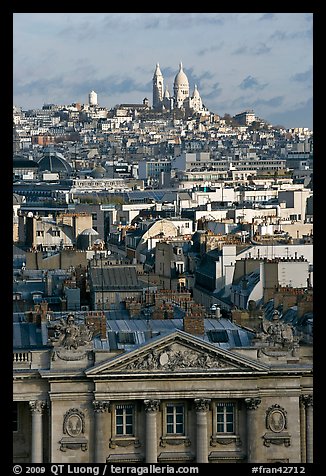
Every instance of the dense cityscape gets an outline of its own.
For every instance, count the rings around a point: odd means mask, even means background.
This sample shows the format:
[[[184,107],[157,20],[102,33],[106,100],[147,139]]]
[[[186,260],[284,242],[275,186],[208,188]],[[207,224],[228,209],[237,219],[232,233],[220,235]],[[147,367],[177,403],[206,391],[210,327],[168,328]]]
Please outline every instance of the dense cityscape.
[[[45,104],[37,110],[13,106],[13,333],[14,463],[56,463],[309,463],[313,462],[312,420],[313,264],[313,131],[305,127],[286,128],[258,117],[253,109],[220,115],[203,102],[199,88],[188,81],[186,65],[178,64],[171,92],[166,85],[159,63],[153,65],[152,96],[135,103],[121,103],[112,108],[101,106],[101,97],[92,89],[83,103]]]

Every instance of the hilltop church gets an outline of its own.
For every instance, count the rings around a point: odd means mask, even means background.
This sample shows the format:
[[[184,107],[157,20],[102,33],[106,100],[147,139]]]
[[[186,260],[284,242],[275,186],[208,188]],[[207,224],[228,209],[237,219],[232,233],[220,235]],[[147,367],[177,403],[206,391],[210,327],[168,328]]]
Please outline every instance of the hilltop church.
[[[196,84],[194,88],[192,95],[190,95],[189,81],[183,69],[182,63],[180,61],[179,70],[174,80],[173,92],[173,96],[171,96],[167,86],[164,90],[164,80],[163,75],[160,69],[159,63],[157,63],[153,78],[153,109],[159,111],[171,111],[175,109],[183,110],[190,113],[206,114],[209,113],[208,109],[204,106]]]

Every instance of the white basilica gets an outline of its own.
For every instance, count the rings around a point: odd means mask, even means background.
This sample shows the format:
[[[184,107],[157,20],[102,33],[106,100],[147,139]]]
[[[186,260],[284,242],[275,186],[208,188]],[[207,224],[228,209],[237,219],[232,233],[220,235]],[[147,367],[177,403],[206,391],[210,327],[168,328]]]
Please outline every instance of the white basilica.
[[[171,111],[175,108],[189,112],[202,114],[206,114],[210,111],[204,106],[196,85],[195,84],[193,94],[190,95],[189,81],[183,69],[182,63],[180,61],[179,70],[174,80],[173,92],[173,96],[171,96],[167,86],[164,90],[164,80],[163,75],[160,69],[159,63],[157,63],[153,78],[153,109],[160,111]]]

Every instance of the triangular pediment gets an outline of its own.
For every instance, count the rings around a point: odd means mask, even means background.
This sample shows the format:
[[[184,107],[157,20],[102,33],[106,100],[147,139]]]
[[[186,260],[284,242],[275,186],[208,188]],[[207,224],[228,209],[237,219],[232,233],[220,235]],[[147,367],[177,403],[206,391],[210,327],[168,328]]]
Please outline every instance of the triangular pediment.
[[[92,368],[87,370],[86,373],[89,377],[102,376],[119,373],[137,374],[142,373],[170,373],[215,372],[265,372],[268,368],[266,365],[245,357],[232,351],[220,348],[201,339],[190,335],[182,331],[177,330],[169,335],[154,339],[132,351],[100,363]]]

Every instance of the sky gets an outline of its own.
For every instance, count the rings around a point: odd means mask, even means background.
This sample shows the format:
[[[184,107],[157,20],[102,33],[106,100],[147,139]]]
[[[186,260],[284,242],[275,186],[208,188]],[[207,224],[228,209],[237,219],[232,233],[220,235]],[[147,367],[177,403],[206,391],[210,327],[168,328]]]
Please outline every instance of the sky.
[[[261,118],[276,126],[313,128],[313,13],[13,13],[13,104],[24,109],[39,108],[48,103],[61,104],[88,103],[88,94],[93,89],[98,95],[99,106],[111,108],[120,103],[141,103],[146,96],[152,105],[152,80],[156,64],[159,63],[165,85],[173,95],[173,83],[181,62],[188,78],[191,94],[196,84],[204,104],[210,111],[222,116],[226,113],[233,115],[251,109]]]

